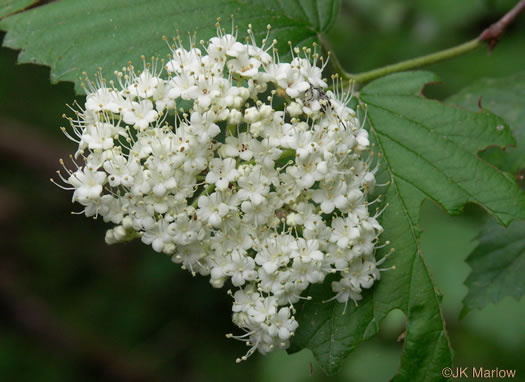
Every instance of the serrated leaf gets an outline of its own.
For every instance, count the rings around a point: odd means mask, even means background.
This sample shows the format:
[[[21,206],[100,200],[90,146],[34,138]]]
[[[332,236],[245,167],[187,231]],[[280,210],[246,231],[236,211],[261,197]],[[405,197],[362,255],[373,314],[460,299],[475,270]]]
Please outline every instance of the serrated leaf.
[[[525,222],[521,221],[514,222],[507,228],[500,226],[492,218],[484,227],[480,235],[480,242],[478,246],[466,259],[472,270],[465,283],[469,290],[463,301],[464,305],[461,316],[476,308],[480,309],[491,303],[497,303],[505,297],[510,296],[518,300],[525,294],[525,249]]]
[[[525,219],[525,195],[521,192],[512,176],[495,169],[489,164],[479,159],[477,153],[489,146],[507,147],[516,143],[509,128],[503,119],[487,111],[476,113],[446,105],[420,96],[421,86],[438,79],[430,72],[398,73],[381,79],[364,88],[360,97],[368,106],[368,116],[374,133],[385,156],[385,162],[392,171],[393,178],[403,185],[404,190],[412,189],[418,193],[436,201],[451,214],[460,214],[465,203],[471,202],[482,206],[502,224],[507,225],[513,219]],[[408,207],[409,214],[413,219],[419,212],[419,206]]]
[[[447,103],[458,105],[474,111],[479,110],[479,106],[492,112],[502,117],[509,125],[517,141],[517,146],[509,148],[505,151],[492,147],[484,151],[480,156],[489,161],[502,170],[510,172],[514,174],[525,168],[525,72],[521,72],[504,78],[486,79],[482,79],[467,87],[448,99]]]
[[[489,303],[496,303],[506,296],[512,296],[518,300],[525,291],[525,283],[522,276],[525,271],[525,222],[515,222],[506,229],[499,226],[492,220],[486,223],[480,236],[480,244],[472,253],[467,260],[473,270],[464,284],[470,289],[463,302],[464,306],[460,316],[464,317],[473,308],[481,309]],[[485,108],[504,118],[509,124],[517,140],[517,147],[502,151],[492,147],[481,153],[482,157],[500,168],[513,173],[517,173],[525,167],[525,71],[507,77],[495,79],[482,79],[449,98],[447,102],[473,109]]]
[[[141,55],[165,57],[170,51],[162,39],[163,35],[171,37],[179,30],[184,37],[187,32],[197,31],[199,39],[205,40],[216,33],[215,23],[217,17],[221,17],[227,32],[230,28],[230,15],[235,15],[235,22],[243,36],[248,24],[252,24],[254,33],[259,43],[266,35],[268,23],[272,25],[272,37],[279,40],[278,47],[284,60],[289,53],[288,40],[299,46],[318,42],[318,34],[333,24],[339,5],[339,0],[303,0],[290,3],[280,1],[202,0],[198,2],[187,0],[159,0],[155,1],[139,0],[93,0],[87,1],[63,0],[10,17],[0,23],[0,29],[8,31],[3,43],[7,48],[22,49],[18,59],[19,63],[36,63],[51,66],[51,82],[66,81],[75,81],[77,91],[81,90],[79,77],[83,71],[92,74],[101,66],[108,74],[126,65],[128,61],[139,61]]]
[[[20,11],[25,9],[34,4],[38,2],[38,0],[3,0],[0,4],[0,19]]]
[[[473,202],[482,206],[506,225],[513,219],[525,217],[525,199],[512,178],[498,171],[477,157],[477,152],[492,144],[504,146],[514,143],[511,132],[502,119],[488,112],[476,113],[448,106],[420,96],[424,84],[438,80],[431,72],[413,72],[396,74],[377,80],[364,88],[359,96],[368,106],[368,120],[372,136],[382,157],[381,164],[392,182],[385,193],[384,202],[390,204],[381,217],[381,223],[385,230],[382,236],[383,241],[390,240],[396,253],[383,263],[385,267],[396,265],[396,270],[382,272],[382,279],[367,293],[357,307],[349,307],[343,316],[344,307],[337,302],[321,303],[333,295],[328,284],[311,289],[313,300],[304,304],[297,315],[300,324],[290,351],[310,348],[327,373],[334,373],[348,354],[362,341],[375,335],[383,318],[393,309],[401,309],[407,316],[407,330],[399,374],[395,377],[396,381],[442,380],[441,369],[451,363],[452,355],[439,305],[439,297],[419,248],[420,231],[418,227],[421,202],[427,198],[436,201],[451,214],[459,214],[466,203]],[[388,254],[388,247],[378,251],[378,258]]]

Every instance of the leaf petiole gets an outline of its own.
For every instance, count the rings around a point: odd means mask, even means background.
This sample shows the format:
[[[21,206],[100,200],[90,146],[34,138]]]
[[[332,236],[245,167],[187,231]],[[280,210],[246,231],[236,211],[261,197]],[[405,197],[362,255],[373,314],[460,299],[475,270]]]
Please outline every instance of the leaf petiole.
[[[499,20],[484,30],[477,38],[454,47],[430,54],[403,61],[361,73],[355,74],[351,74],[345,71],[337,60],[333,60],[336,71],[345,79],[354,81],[359,86],[367,83],[375,79],[394,73],[415,69],[465,54],[478,48],[485,43],[489,43],[489,53],[490,53],[507,27],[525,8],[525,0],[521,0]]]

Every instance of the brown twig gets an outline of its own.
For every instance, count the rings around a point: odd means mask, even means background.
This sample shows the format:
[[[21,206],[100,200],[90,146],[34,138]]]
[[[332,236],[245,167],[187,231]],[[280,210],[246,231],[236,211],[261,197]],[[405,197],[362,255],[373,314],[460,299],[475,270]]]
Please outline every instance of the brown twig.
[[[499,40],[500,37],[508,26],[525,8],[525,0],[522,0],[508,12],[499,20],[483,31],[479,36],[479,40],[484,41],[489,43],[489,52],[492,51]]]

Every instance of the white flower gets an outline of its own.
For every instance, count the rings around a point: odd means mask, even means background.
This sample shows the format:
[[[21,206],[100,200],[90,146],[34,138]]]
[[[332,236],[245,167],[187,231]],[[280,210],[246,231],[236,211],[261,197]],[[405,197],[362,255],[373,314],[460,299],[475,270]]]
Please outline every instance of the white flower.
[[[124,112],[123,117],[124,122],[135,127],[140,130],[144,130],[152,122],[156,120],[158,116],[158,112],[153,109],[153,104],[150,100],[146,99],[138,102],[132,102],[130,107]]]
[[[326,272],[323,272],[323,268],[319,262],[311,261],[305,261],[305,258],[298,257],[293,261],[292,268],[291,277],[296,280],[300,282],[313,283],[319,283],[323,281],[326,275]]]
[[[128,90],[131,95],[143,98],[147,98],[151,97],[154,93],[158,84],[163,82],[161,79],[154,75],[148,70],[146,69],[137,77],[134,83],[128,86]]]
[[[315,202],[320,204],[321,209],[325,214],[329,214],[333,212],[336,207],[341,210],[344,210],[348,205],[348,198],[346,193],[347,189],[345,182],[338,181],[333,183],[321,184],[320,188],[312,192],[312,198]]]
[[[87,95],[86,100],[85,106],[87,111],[109,111],[115,113],[119,113],[122,108],[124,104],[124,100],[121,96],[116,90],[109,88],[102,87]]]
[[[269,275],[274,274],[279,267],[288,265],[292,248],[295,243],[294,238],[288,235],[267,238],[258,245],[258,251],[255,257],[255,262],[262,267],[263,270]]]
[[[122,155],[118,154],[105,161],[103,165],[104,169],[108,175],[108,181],[111,187],[117,187],[122,184],[127,187],[129,187],[133,181],[134,177],[133,178],[134,170],[131,168],[134,166],[128,166],[128,161],[126,157]]]
[[[155,101],[155,107],[159,113],[166,109],[170,109],[174,108],[176,104],[174,100],[169,95],[169,91],[170,89],[166,82],[167,81],[159,80],[154,89],[152,93],[152,96]]]
[[[175,221],[169,225],[169,230],[174,242],[178,245],[188,245],[197,241],[204,239],[205,235],[205,231],[200,220],[189,217],[184,214],[181,214],[175,218]]]
[[[207,51],[208,56],[213,60],[217,62],[224,62],[227,54],[232,56],[233,51],[233,47],[237,42],[235,36],[228,34],[218,37],[212,37],[208,46]]]
[[[106,243],[112,244],[138,238],[158,252],[170,255],[173,262],[192,273],[208,276],[212,286],[218,288],[228,285],[233,288],[232,322],[246,334],[231,337],[247,342],[250,350],[238,360],[244,360],[256,351],[264,354],[279,348],[286,349],[299,324],[292,315],[294,307],[311,284],[323,282],[328,274],[337,273],[340,279],[332,283],[333,299],[345,303],[361,300],[363,291],[380,279],[380,270],[374,255],[383,229],[376,217],[369,216],[367,198],[375,186],[375,172],[361,156],[369,148],[368,134],[352,109],[347,106],[349,96],[336,82],[334,91],[328,91],[318,61],[323,62],[314,51],[292,49],[293,63],[281,63],[276,53],[268,55],[275,45],[258,46],[250,27],[246,44],[234,34],[226,34],[219,26],[217,36],[197,49],[193,36],[188,49],[176,38],[170,59],[162,69],[155,60],[138,75],[132,65],[116,74],[117,82],[97,78],[97,83],[88,83],[86,103],[70,122],[72,131],[64,133],[78,144],[73,170],[61,177],[64,189],[73,190],[73,201],[80,203],[86,216],[100,217],[113,225],[106,233]]]
[[[191,48],[188,50],[182,48],[178,48],[172,52],[173,59],[166,64],[166,68],[168,72],[175,72],[179,74],[185,72],[189,73],[198,71],[199,65],[199,58],[201,55],[201,51],[197,48]]]
[[[177,247],[177,251],[171,258],[173,262],[178,264],[182,264],[182,268],[189,270],[194,276],[197,272],[203,275],[209,275],[209,269],[205,260],[206,255],[206,251],[204,247],[198,242],[194,242],[194,243]]]
[[[300,238],[291,245],[292,253],[291,258],[299,258],[303,262],[318,261],[322,261],[324,257],[323,253],[319,249],[319,240],[305,240]]]
[[[344,277],[340,281],[332,282],[332,288],[335,293],[336,291],[336,300],[342,303],[347,303],[351,298],[355,302],[362,299],[361,293],[361,289],[359,287],[355,287],[350,278]]]
[[[257,276],[257,272],[255,270],[255,263],[253,259],[245,254],[246,251],[242,250],[236,250],[231,253],[231,265],[227,275],[231,277],[232,283],[235,286],[240,286],[244,285],[248,281],[255,280]]]
[[[258,300],[249,308],[247,312],[252,320],[258,323],[262,323],[269,317],[273,316],[277,310],[277,306],[276,299],[270,297],[262,300]]]
[[[108,150],[114,147],[114,138],[119,135],[123,135],[123,129],[115,126],[113,124],[100,122],[96,122],[95,124],[91,124],[86,127],[79,144],[79,149],[84,150],[87,148],[91,150]]]
[[[265,199],[264,195],[268,193],[270,189],[269,185],[270,183],[268,179],[261,174],[261,166],[255,166],[247,173],[241,174],[238,179],[238,184],[240,188],[238,192],[239,197],[242,201],[248,199],[255,205],[260,205]]]
[[[220,226],[223,217],[230,211],[231,207],[222,201],[221,194],[216,192],[208,196],[203,196],[198,199],[198,204],[199,208],[197,214],[200,218],[209,223],[211,226],[216,227]]]
[[[192,113],[190,123],[188,127],[188,131],[195,135],[199,140],[200,144],[205,144],[220,133],[220,129],[218,125],[214,124],[216,115],[211,111],[203,113],[196,112]]]
[[[144,233],[141,238],[145,244],[151,244],[153,249],[158,252],[163,252],[170,253],[175,249],[174,245],[169,246],[172,240],[168,230],[168,225],[165,220],[161,220],[156,222],[153,227]]]
[[[169,81],[168,86],[169,90],[168,93],[168,97],[172,99],[176,99],[180,97],[187,100],[190,99],[190,95],[198,90],[196,84],[196,79],[192,76],[186,73],[182,73],[179,75],[174,77]]]
[[[300,68],[300,73],[307,81],[312,87],[319,88],[323,88],[328,87],[326,83],[322,78],[322,68],[318,67],[309,60],[302,58],[297,58],[293,60],[292,64],[294,64]]]
[[[274,169],[275,165],[275,161],[280,158],[280,157],[283,152],[283,150],[276,147],[270,144],[268,139],[261,140],[263,141],[254,140],[251,142],[251,149],[256,160],[258,162],[265,168],[269,168]]]
[[[253,152],[251,151],[252,143],[253,139],[250,134],[246,133],[241,133],[236,137],[232,136],[226,137],[225,142],[219,149],[219,155],[227,157],[240,157],[242,160],[247,161],[251,160],[253,156]]]
[[[271,321],[271,326],[269,329],[270,334],[274,337],[278,337],[281,341],[285,341],[289,340],[294,333],[298,326],[297,322],[291,315],[291,310],[287,307],[282,307],[278,313],[273,315]]]
[[[358,228],[359,222],[349,217],[344,218],[338,217],[332,221],[333,232],[330,238],[330,241],[336,243],[339,248],[345,248],[355,239],[359,238],[360,232]]]
[[[69,177],[68,181],[75,189],[73,196],[73,201],[78,201],[82,204],[91,200],[95,200],[99,198],[103,190],[103,186],[105,183],[107,176],[105,172],[101,171],[97,171],[91,168],[87,167],[78,170]]]
[[[204,77],[200,77],[195,81],[195,86],[190,89],[186,90],[183,97],[185,99],[191,99],[195,100],[196,104],[206,110],[210,105],[213,99],[221,94],[220,87],[223,85],[224,81],[223,79],[208,78]]]
[[[254,57],[251,57],[250,53],[256,54],[255,50],[251,53],[248,45],[246,45],[236,42],[230,46],[226,53],[229,56],[234,58],[228,61],[228,69],[232,72],[236,73],[244,77],[251,77],[257,74],[262,63],[261,60]]]
[[[289,97],[296,98],[303,92],[310,88],[311,85],[304,78],[301,74],[299,70],[294,66],[289,64],[282,64],[283,66],[278,76],[278,84],[284,88]]]
[[[218,190],[224,190],[228,187],[229,183],[233,181],[238,177],[239,173],[236,168],[236,161],[231,158],[227,158],[223,160],[218,158],[216,158],[211,160],[209,166],[210,170],[206,176],[205,182],[215,184]]]
[[[255,225],[256,227],[266,223],[273,211],[267,207],[268,206],[261,202],[257,203],[253,202],[250,200],[246,200],[241,203],[241,209],[244,214],[243,221],[250,223]],[[258,195],[257,193],[253,195]]]
[[[260,299],[260,295],[251,288],[249,287],[247,288],[237,290],[234,294],[234,302],[232,307],[232,311],[236,313],[241,312],[247,312],[251,307],[255,305],[258,300]]]

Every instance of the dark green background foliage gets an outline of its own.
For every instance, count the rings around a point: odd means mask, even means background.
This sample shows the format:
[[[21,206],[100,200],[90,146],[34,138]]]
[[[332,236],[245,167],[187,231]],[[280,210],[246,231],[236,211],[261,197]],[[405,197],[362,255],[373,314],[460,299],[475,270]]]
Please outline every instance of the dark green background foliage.
[[[168,53],[161,36],[197,29],[202,40],[211,35],[216,16],[221,16],[226,27],[233,12],[242,31],[250,21],[260,37],[271,22],[284,56],[288,41],[310,45],[321,31],[323,42],[333,50],[346,70],[356,73],[468,41],[510,8],[516,1],[388,0],[352,0],[338,1],[167,1],[63,1],[3,19],[0,27],[9,31],[3,45],[25,49],[18,61],[46,64],[53,69],[31,65],[15,66],[17,52],[2,47],[0,55],[0,235],[0,381],[246,381],[386,381],[396,374],[399,380],[440,380],[440,369],[452,359],[446,332],[455,353],[453,365],[518,369],[518,376],[525,377],[525,320],[524,284],[523,222],[511,223],[509,230],[497,225],[485,210],[506,224],[513,218],[523,219],[523,194],[513,183],[525,170],[524,134],[525,43],[523,18],[510,27],[490,57],[484,49],[429,67],[443,83],[425,86],[424,95],[447,102],[426,101],[419,93],[424,84],[437,78],[428,72],[395,75],[377,81],[362,89],[361,99],[368,104],[368,116],[377,150],[383,154],[381,178],[395,180],[394,185],[382,191],[390,205],[382,217],[386,236],[397,250],[384,266],[395,265],[356,308],[350,306],[343,317],[340,304],[307,304],[297,312],[301,325],[291,349],[296,353],[276,352],[265,357],[257,355],[238,366],[233,360],[246,351],[243,345],[223,336],[234,328],[230,320],[231,300],[223,290],[212,289],[205,278],[193,277],[139,242],[108,247],[104,242],[105,224],[71,214],[70,195],[49,183],[59,159],[75,149],[60,133],[61,117],[75,98],[73,84],[52,82],[77,79],[82,70],[92,73],[101,65],[108,73],[141,55]],[[0,4],[0,18],[31,5],[34,1],[13,0]],[[311,294],[319,301],[331,294],[324,285],[313,288]],[[503,151],[489,145],[514,145]],[[498,173],[491,164],[509,173]]]

